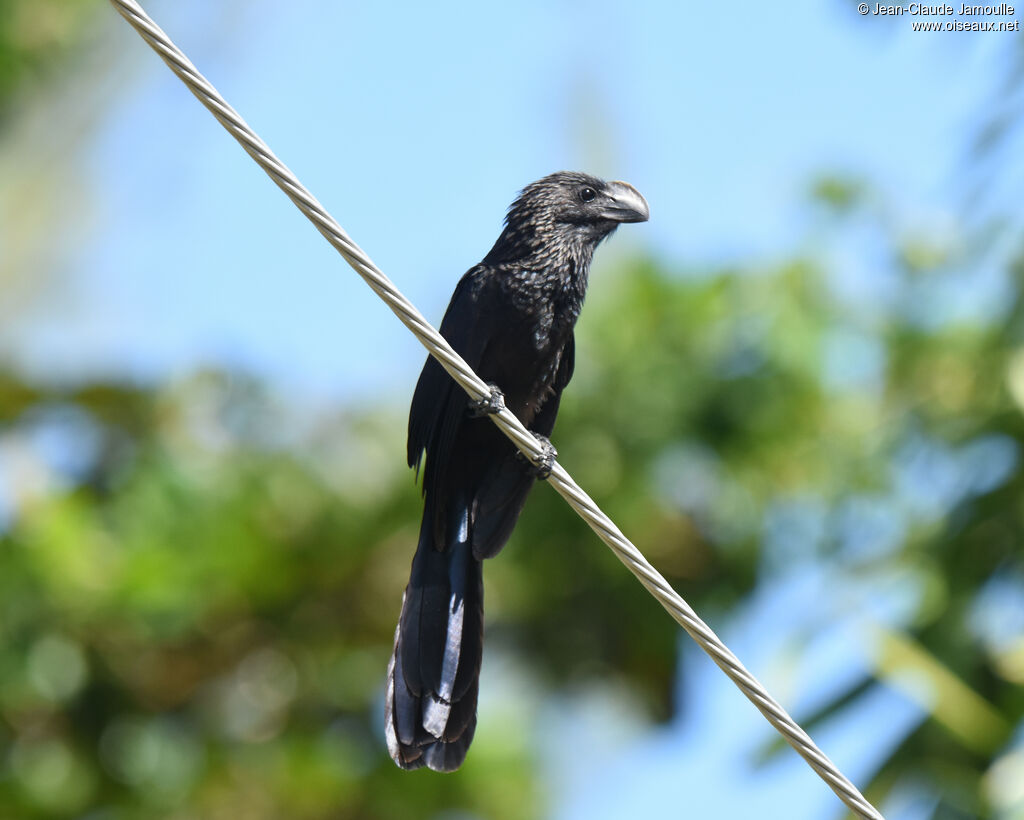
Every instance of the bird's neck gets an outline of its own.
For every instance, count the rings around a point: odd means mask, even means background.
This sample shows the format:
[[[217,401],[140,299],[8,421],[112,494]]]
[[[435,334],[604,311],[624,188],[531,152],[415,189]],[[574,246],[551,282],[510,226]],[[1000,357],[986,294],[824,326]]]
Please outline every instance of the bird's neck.
[[[586,289],[590,266],[596,245],[589,237],[568,232],[554,237],[541,232],[518,229],[507,226],[481,263],[513,267],[533,271],[541,277],[561,280],[565,286],[577,291],[581,302]]]

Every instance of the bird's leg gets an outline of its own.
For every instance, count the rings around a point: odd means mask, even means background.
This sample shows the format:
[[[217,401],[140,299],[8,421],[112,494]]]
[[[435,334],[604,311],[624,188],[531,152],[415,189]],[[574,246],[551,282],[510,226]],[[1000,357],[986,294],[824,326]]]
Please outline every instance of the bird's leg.
[[[500,413],[505,408],[504,395],[500,389],[494,383],[488,382],[487,384],[490,390],[489,396],[476,400],[469,401],[469,412],[471,418],[480,418]]]
[[[557,457],[557,450],[546,436],[534,433],[542,452],[541,456],[537,464],[532,463],[522,452],[517,450],[516,457],[525,463],[528,474],[540,480],[545,480],[550,476]]]

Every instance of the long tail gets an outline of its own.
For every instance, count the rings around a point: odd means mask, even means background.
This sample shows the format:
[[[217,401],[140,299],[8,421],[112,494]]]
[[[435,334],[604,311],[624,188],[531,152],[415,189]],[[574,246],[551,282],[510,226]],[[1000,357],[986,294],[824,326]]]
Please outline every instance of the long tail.
[[[388,667],[386,702],[386,734],[389,753],[399,767],[412,770],[425,765],[434,771],[454,771],[462,764],[474,734],[483,638],[483,595],[481,562],[472,556],[468,507],[464,505],[451,516],[445,549],[435,547],[435,533],[428,500],[396,634],[394,652]]]

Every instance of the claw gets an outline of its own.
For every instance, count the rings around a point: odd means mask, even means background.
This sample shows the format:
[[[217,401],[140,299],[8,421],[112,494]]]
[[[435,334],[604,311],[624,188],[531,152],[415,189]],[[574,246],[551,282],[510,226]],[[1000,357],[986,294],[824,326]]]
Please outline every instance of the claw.
[[[500,413],[505,407],[504,396],[501,390],[493,383],[488,382],[487,384],[490,390],[490,395],[479,400],[472,400],[468,402],[470,418],[480,418]]]
[[[539,434],[534,434],[542,450],[541,456],[537,464],[533,464],[522,452],[517,451],[517,458],[524,462],[528,473],[539,480],[545,480],[550,476],[557,457],[557,451],[548,438]]]

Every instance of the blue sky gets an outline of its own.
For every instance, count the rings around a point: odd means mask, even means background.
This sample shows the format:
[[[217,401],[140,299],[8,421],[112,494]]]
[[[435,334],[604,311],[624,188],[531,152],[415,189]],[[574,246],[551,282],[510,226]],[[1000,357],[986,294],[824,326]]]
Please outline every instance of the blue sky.
[[[384,5],[262,2],[150,4],[151,11],[211,80],[429,319],[438,320],[457,277],[487,251],[518,188],[559,167],[581,169],[633,182],[651,202],[652,222],[619,233],[610,247],[647,246],[671,261],[694,264],[792,252],[807,232],[804,191],[815,174],[836,168],[866,175],[908,220],[950,222],[964,209],[958,176],[973,125],[990,109],[1008,57],[1003,40],[986,34],[914,35],[905,20],[863,20],[844,2],[790,4],[785,13],[759,3],[740,8],[711,4],[523,3],[513,12],[470,3]],[[88,239],[67,250],[62,273],[76,297],[37,313],[21,336],[21,358],[34,370],[58,376],[100,371],[158,379],[208,361],[244,366],[301,395],[343,398],[404,394],[422,360],[415,342],[130,29],[112,16],[106,46],[118,54],[119,87],[107,116],[82,149],[81,163],[91,191]]]
[[[900,219],[911,225],[955,225],[968,215],[962,178],[971,135],[994,103],[1008,55],[1004,39],[992,34],[913,34],[906,19],[864,20],[847,3],[731,4],[530,2],[508,6],[462,3],[393,5],[255,1],[216,4],[182,0],[145,4],[204,73],[428,318],[438,321],[457,277],[487,251],[518,188],[560,167],[630,180],[651,202],[651,222],[621,231],[599,256],[593,287],[600,288],[600,267],[641,246],[680,266],[774,257],[800,248],[810,230],[804,194],[815,174],[836,169],[863,175],[881,190]],[[114,100],[76,157],[89,189],[88,233],[68,229],[60,275],[71,297],[41,305],[25,319],[15,352],[26,368],[56,378],[101,373],[160,380],[208,362],[245,367],[303,399],[386,400],[404,406],[424,355],[416,342],[131,30],[111,13],[103,43],[113,52]],[[669,806],[711,816],[820,817],[839,816],[838,803],[795,755],[782,756],[765,771],[751,770],[747,755],[769,736],[766,724],[710,664],[689,656],[679,687],[695,719],[605,745],[595,736],[602,765],[581,771],[555,745],[550,752],[563,792],[555,794],[558,817],[590,817],[599,809],[633,807],[641,817]],[[822,744],[857,780],[871,773],[862,725],[881,726],[895,734],[918,718],[914,708],[894,694],[861,704],[860,726],[828,727]],[[817,595],[828,578],[802,576],[739,616],[736,636],[792,629],[792,611]],[[770,666],[776,646],[734,646],[750,667]],[[600,713],[568,711],[570,737],[586,731]],[[829,686],[837,660],[830,657],[803,672]],[[611,764],[625,775],[613,781],[601,777]],[[743,618],[758,618],[759,630],[743,630]],[[864,660],[843,658],[845,674]],[[913,806],[891,817],[914,818]]]

